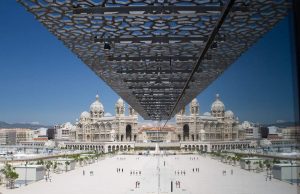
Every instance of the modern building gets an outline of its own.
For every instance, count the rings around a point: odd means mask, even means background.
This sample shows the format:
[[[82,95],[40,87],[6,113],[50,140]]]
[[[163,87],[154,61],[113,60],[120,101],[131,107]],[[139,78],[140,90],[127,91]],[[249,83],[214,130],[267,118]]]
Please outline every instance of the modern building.
[[[14,128],[10,129],[0,129],[0,144],[3,145],[15,145],[23,141],[30,141],[33,139],[34,135],[34,134],[33,130],[24,128]]]
[[[64,124],[55,126],[55,140],[60,141],[69,141],[70,139],[70,135],[71,131],[73,131],[77,128],[69,122],[65,123]]]
[[[31,182],[38,181],[43,179],[45,175],[45,168],[42,166],[44,165],[20,165],[15,167],[16,174],[17,172],[19,176],[17,180],[15,180],[21,184],[26,184]]]
[[[68,171],[73,170],[75,169],[76,161],[74,159],[68,158],[58,158],[52,161],[55,162],[57,165],[57,171],[60,172]]]
[[[272,173],[274,178],[284,181],[294,183],[300,183],[300,165],[298,164],[290,163],[286,163],[284,164],[274,164],[272,168]]]
[[[300,141],[300,127],[298,126],[293,126],[289,127],[283,128],[281,130],[282,134],[282,138],[285,139],[292,139]]]
[[[246,121],[244,121],[241,125],[243,130],[245,134],[245,139],[250,140],[256,140],[261,139],[261,135],[260,126],[257,125],[257,124]]]

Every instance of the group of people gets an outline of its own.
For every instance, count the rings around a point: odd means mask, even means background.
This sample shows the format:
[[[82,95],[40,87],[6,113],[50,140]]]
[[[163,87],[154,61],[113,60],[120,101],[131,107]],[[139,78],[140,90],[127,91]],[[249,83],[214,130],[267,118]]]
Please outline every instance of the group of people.
[[[135,186],[135,188],[140,188],[140,182],[138,181],[136,181]]]
[[[117,160],[125,160],[127,158],[123,157],[117,157]]]
[[[224,170],[222,172],[223,176],[225,176],[227,172],[228,171]],[[232,168],[230,172],[231,174],[232,176],[233,174],[233,170]]]
[[[177,170],[176,172],[175,170],[175,175],[185,175],[186,174],[185,170]]]
[[[123,168],[117,168],[117,173],[123,173]]]
[[[52,180],[51,176],[45,175],[45,179],[47,183],[49,179],[49,182],[53,181]]]
[[[199,168],[193,168],[192,171],[195,172],[199,172]]]
[[[175,182],[176,188],[180,188],[180,181],[177,181]]]
[[[196,157],[190,157],[190,160],[198,160],[200,158]]]
[[[93,177],[94,173],[93,171],[89,171],[91,177],[92,175]],[[83,176],[85,176],[85,170],[83,170]]]
[[[141,175],[141,171],[133,170],[131,170],[130,173],[130,175]]]

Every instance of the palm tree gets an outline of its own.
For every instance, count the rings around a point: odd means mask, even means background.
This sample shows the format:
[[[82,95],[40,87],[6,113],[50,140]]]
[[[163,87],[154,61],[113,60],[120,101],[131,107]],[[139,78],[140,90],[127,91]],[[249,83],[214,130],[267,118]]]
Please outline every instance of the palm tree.
[[[44,165],[44,161],[41,159],[39,160],[38,160],[36,164],[39,165]]]
[[[7,164],[6,164],[2,170],[1,168],[1,172],[5,175],[5,177],[8,182],[9,189],[10,187],[11,189],[15,187],[14,186],[15,181],[19,176],[15,171],[13,167],[11,166],[13,165]]]
[[[248,169],[250,172],[250,167],[251,161],[250,160],[246,160],[246,162],[244,162],[248,165]]]
[[[53,171],[55,172],[58,166],[56,161],[55,161],[52,167],[53,167]]]
[[[82,163],[84,159],[82,157],[80,158],[79,159],[80,166],[82,166]]]
[[[65,167],[67,173],[68,170],[68,166],[70,165],[70,162],[69,161],[65,161],[65,166],[66,168]]]
[[[233,165],[236,165],[236,157],[232,157]]]
[[[258,165],[259,163],[259,168],[262,169],[263,169],[263,164],[261,160],[259,160]]]
[[[48,175],[47,175],[49,179],[50,175],[50,169],[53,164],[51,161],[47,161],[46,166],[45,165]]]
[[[232,157],[231,156],[227,156],[227,160],[230,165],[231,163]]]

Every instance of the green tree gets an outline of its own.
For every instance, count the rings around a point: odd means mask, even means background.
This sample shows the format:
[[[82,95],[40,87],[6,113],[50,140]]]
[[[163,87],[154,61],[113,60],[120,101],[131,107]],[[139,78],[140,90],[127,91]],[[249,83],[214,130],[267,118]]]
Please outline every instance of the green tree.
[[[10,187],[11,189],[14,188],[15,180],[20,176],[14,171],[16,170],[12,167],[13,166],[7,163],[1,171],[4,175],[6,179],[8,182],[9,189]]]
[[[248,169],[250,172],[250,167],[251,161],[250,160],[246,160],[246,162],[244,162],[248,165]]]
[[[56,170],[58,166],[57,162],[55,161],[52,166],[54,172],[56,172]]]
[[[70,164],[70,162],[69,161],[65,161],[65,165],[66,173],[68,171],[68,167]]]
[[[41,159],[39,160],[38,160],[36,164],[39,165],[44,165],[44,161]]]
[[[54,164],[50,161],[47,161],[45,166],[47,171],[47,173],[48,179],[50,176],[50,172],[51,166]]]

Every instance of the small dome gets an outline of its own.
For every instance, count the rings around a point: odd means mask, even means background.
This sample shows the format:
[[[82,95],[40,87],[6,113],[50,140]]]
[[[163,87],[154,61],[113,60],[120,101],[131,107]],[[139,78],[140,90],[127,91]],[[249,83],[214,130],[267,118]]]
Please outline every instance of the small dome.
[[[225,113],[225,118],[230,119],[234,119],[234,114],[231,110],[227,110]]]
[[[211,113],[207,112],[206,112],[202,115],[207,116],[211,116]]]
[[[99,100],[99,96],[97,94],[96,97],[96,101],[91,104],[90,109],[91,112],[104,112],[104,109],[102,104]]]
[[[124,106],[124,100],[121,98],[119,98],[116,104],[116,105],[120,106]]]
[[[90,113],[86,111],[85,111],[81,113],[80,118],[81,119],[86,119],[90,118]]]
[[[243,129],[246,129],[251,127],[251,125],[248,121],[244,121],[242,124]]]
[[[211,111],[214,112],[224,112],[225,110],[225,106],[221,100],[220,101],[219,94],[216,94],[216,99],[213,103],[211,107]]]
[[[191,103],[193,105],[197,106],[198,104],[198,100],[195,98],[194,98]]]

